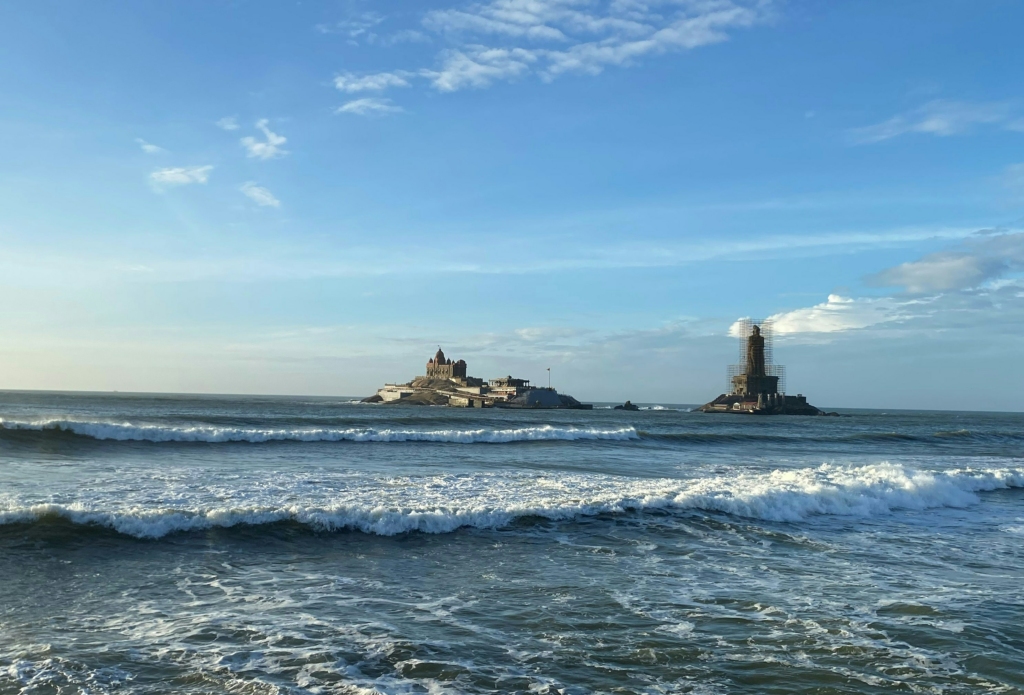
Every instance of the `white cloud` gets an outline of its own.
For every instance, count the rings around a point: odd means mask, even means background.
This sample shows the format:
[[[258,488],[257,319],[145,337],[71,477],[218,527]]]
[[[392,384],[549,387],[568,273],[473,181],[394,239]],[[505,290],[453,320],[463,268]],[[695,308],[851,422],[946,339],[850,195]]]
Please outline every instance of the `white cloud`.
[[[280,202],[268,189],[250,181],[243,184],[240,188],[241,192],[258,205],[264,207],[280,207]]]
[[[774,332],[779,335],[814,333],[832,333],[869,327],[907,317],[907,307],[911,302],[901,302],[889,297],[856,299],[830,294],[825,302],[814,306],[776,314],[767,318],[773,323]],[[738,336],[739,321],[730,328],[730,336]]]
[[[1016,124],[1022,121],[1012,119],[1012,111],[1009,104],[1001,102],[975,103],[947,100],[933,100],[912,111],[898,115],[878,124],[849,130],[849,135],[854,142],[863,144],[878,142],[909,133],[921,133],[944,137],[968,133],[977,125],[992,125],[1011,130],[1017,130]]]
[[[382,91],[392,87],[408,87],[409,83],[402,74],[396,73],[383,72],[374,74],[359,76],[349,73],[342,74],[335,77],[334,82],[336,88],[341,91],[349,93],[354,93],[366,91]]]
[[[256,124],[256,128],[263,132],[266,141],[261,141],[251,136],[243,137],[240,142],[246,148],[249,157],[265,160],[284,156],[289,153],[280,147],[287,142],[287,138],[272,132],[268,127],[269,119],[260,119]]]
[[[564,73],[598,74],[606,67],[632,65],[645,56],[690,49],[729,40],[728,30],[753,26],[767,18],[771,0],[685,0],[647,3],[628,0],[494,0],[462,8],[427,12],[423,22],[425,29],[444,35],[455,46],[438,54],[439,68],[420,70],[418,74],[429,79],[436,89],[447,92],[488,86],[496,81],[513,80],[534,72],[547,82]]]
[[[500,49],[472,46],[463,51],[459,50],[448,51],[444,55],[442,67],[437,71],[426,70],[421,73],[430,79],[436,89],[443,92],[450,92],[469,87],[478,88],[485,87],[497,80],[508,80],[527,73],[530,69],[530,64],[538,60],[533,52],[522,49]]]
[[[150,143],[141,138],[136,138],[136,142],[145,154],[162,154],[168,152],[163,148]]]
[[[226,117],[222,118],[216,122],[216,125],[222,129],[228,131],[238,130],[240,126],[237,121],[237,117]]]
[[[1020,278],[1000,279],[1007,272],[1024,270],[1024,233],[993,230],[982,230],[951,250],[936,253],[887,269],[867,278],[869,284],[881,286],[898,286],[921,297],[897,296],[853,298],[833,294],[823,303],[770,316],[777,335],[824,334],[877,327],[891,330],[896,325],[904,332],[962,329],[995,323],[1019,325],[1024,319],[1024,297]],[[737,335],[738,321],[730,330],[730,335]]]
[[[607,65],[627,65],[648,54],[658,54],[676,50],[687,50],[728,40],[727,29],[750,27],[760,20],[761,16],[757,10],[727,2],[713,2],[691,5],[694,10],[629,41],[621,30],[617,32],[613,39],[580,43],[564,51],[549,51],[546,56],[549,62],[544,74],[548,79],[564,72],[600,73]]]
[[[210,165],[201,166],[170,168],[159,169],[149,175],[150,183],[159,190],[165,187],[195,184],[204,184],[208,181],[209,175],[214,167]]]
[[[379,115],[385,115],[391,113],[398,113],[404,111],[400,107],[393,105],[389,99],[373,98],[362,98],[347,102],[336,110],[336,113],[342,113],[353,114],[362,116]]]

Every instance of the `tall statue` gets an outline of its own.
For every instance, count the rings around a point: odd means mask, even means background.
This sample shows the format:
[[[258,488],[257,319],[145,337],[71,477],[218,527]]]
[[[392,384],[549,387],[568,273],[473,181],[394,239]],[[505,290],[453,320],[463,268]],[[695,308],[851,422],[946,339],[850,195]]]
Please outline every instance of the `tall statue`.
[[[746,365],[746,375],[760,377],[766,376],[765,365],[765,340],[761,333],[759,326],[754,325],[747,342]]]

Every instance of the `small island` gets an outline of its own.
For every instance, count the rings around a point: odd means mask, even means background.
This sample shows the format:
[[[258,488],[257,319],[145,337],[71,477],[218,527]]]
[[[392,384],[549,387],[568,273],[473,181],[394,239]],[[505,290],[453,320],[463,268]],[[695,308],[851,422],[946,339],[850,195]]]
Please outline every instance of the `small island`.
[[[720,413],[774,415],[836,415],[836,413],[827,413],[808,403],[802,393],[795,396],[785,394],[785,367],[773,363],[772,354],[773,329],[770,322],[761,322],[759,326],[751,320],[744,320],[739,327],[740,349],[740,364],[732,366],[729,371],[730,392],[700,407],[702,413]]]
[[[566,394],[560,394],[552,387],[532,387],[529,380],[515,378],[510,375],[486,381],[467,375],[467,363],[462,359],[454,361],[446,357],[439,346],[437,353],[426,364],[426,374],[401,384],[387,384],[362,402],[369,403],[415,405],[430,405],[469,408],[571,409],[593,409],[592,404],[584,404]]]

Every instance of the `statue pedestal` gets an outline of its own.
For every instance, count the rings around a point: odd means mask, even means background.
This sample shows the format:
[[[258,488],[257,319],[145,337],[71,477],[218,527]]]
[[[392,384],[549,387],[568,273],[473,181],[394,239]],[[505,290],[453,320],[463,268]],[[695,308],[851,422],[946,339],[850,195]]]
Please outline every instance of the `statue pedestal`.
[[[733,376],[732,383],[733,387],[732,394],[737,395],[750,395],[755,397],[759,394],[774,394],[778,392],[779,376],[758,376],[743,374]]]

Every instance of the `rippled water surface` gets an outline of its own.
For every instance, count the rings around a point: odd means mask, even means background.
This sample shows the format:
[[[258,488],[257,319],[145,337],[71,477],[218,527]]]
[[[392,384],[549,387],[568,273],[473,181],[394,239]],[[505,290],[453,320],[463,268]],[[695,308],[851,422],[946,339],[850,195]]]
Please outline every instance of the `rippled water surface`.
[[[1024,415],[1007,414],[850,411],[840,418],[769,418],[691,413],[670,405],[638,411],[488,411],[360,405],[344,399],[201,398],[0,393],[0,693],[882,693],[1023,693],[1024,677]]]

